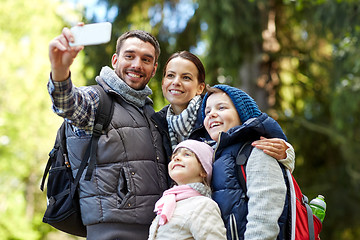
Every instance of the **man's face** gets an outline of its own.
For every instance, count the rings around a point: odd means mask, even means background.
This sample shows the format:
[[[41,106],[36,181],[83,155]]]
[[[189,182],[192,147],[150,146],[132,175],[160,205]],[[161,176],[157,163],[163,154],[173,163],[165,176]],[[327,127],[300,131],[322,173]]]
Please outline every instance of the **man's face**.
[[[155,63],[155,49],[153,45],[149,42],[145,42],[135,37],[125,39],[118,55],[114,54],[112,58],[112,65],[115,70],[116,74],[127,84],[132,88],[136,90],[140,90],[143,89],[154,75],[156,71],[157,67],[157,63]]]

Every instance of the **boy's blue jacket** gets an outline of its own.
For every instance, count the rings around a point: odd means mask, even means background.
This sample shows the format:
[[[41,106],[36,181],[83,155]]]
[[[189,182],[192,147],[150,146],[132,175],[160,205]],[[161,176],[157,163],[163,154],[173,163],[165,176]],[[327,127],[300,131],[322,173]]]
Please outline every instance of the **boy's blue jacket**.
[[[248,210],[246,194],[241,187],[237,179],[236,162],[236,158],[243,144],[257,140],[262,136],[269,138],[281,138],[285,140],[287,139],[278,123],[266,114],[262,113],[259,117],[250,119],[243,124],[230,129],[227,133],[222,132],[219,138],[218,145],[215,151],[215,158],[213,166],[213,174],[212,183],[213,193],[212,197],[218,204],[221,210],[222,217],[225,223],[227,230],[227,238],[231,240],[231,231],[230,218],[235,217],[239,239],[243,239],[247,221],[246,218]],[[288,200],[286,200],[283,214],[279,220],[280,232],[278,239],[286,239],[284,236],[287,217]]]

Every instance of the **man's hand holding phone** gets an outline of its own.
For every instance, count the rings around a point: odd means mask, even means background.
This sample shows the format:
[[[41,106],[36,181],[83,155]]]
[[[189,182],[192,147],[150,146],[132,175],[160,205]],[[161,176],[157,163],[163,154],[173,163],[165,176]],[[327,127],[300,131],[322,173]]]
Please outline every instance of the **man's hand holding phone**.
[[[75,26],[70,29],[71,32],[74,38],[74,42],[70,42],[70,46],[79,46],[96,45],[106,43],[110,41],[111,37],[111,32],[112,26],[110,22],[104,22],[100,23],[88,24],[81,26]]]
[[[102,23],[97,23],[84,25],[83,23],[80,23],[76,26],[70,29],[65,27],[60,35],[51,41],[49,45],[49,56],[51,65],[52,79],[55,81],[64,81],[69,77],[70,73],[70,67],[77,55],[83,48],[85,46],[89,45],[93,45],[105,43],[110,41],[111,35],[111,23],[107,22]]]

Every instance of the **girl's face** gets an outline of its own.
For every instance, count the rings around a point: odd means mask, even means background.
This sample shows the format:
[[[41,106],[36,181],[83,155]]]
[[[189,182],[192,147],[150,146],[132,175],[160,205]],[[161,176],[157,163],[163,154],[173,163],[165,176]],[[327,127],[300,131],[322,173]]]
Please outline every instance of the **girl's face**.
[[[222,132],[227,132],[231,128],[242,124],[241,123],[240,118],[236,109],[233,103],[228,95],[224,92],[217,92],[211,94],[207,99],[206,103],[204,125],[211,138],[216,141],[218,141],[219,133]]]
[[[168,166],[168,171],[170,176],[178,185],[182,185],[190,183],[200,182],[204,182],[204,178],[206,178],[206,173],[201,164],[194,153],[188,149],[183,147],[181,147],[175,151],[172,156],[170,162]]]
[[[162,82],[162,90],[164,97],[168,100],[172,107],[176,115],[180,114],[187,107],[190,100],[196,96],[201,94],[205,87],[205,83],[198,83],[198,72],[197,68],[195,64],[189,60],[179,57],[177,57],[168,62]]]

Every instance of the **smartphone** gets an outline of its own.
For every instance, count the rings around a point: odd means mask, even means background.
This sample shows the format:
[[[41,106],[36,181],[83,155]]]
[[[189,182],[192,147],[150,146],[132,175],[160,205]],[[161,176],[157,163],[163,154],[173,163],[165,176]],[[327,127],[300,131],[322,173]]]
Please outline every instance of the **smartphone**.
[[[94,45],[103,44],[109,42],[111,38],[111,34],[112,24],[109,22],[101,22],[103,23],[98,23],[88,24],[81,26],[75,26],[70,29],[74,37],[74,42],[68,44],[71,46],[81,46]]]

